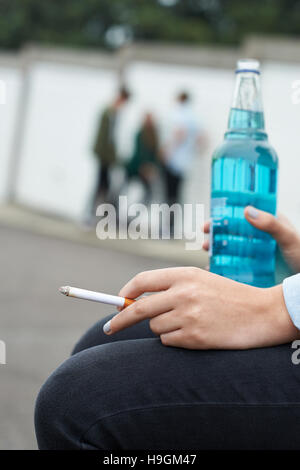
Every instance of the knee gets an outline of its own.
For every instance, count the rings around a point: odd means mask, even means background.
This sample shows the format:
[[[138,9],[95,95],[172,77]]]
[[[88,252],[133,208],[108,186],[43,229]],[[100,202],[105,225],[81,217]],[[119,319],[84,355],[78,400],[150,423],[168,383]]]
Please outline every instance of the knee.
[[[80,352],[67,359],[48,379],[42,387],[37,397],[35,409],[35,428],[39,448],[48,450],[82,449],[81,437],[95,419],[95,413],[101,417],[110,405],[110,399],[105,387],[110,381],[112,374],[110,363],[110,344]]]
[[[58,397],[57,388],[55,384],[56,381],[54,376],[50,376],[39,392],[35,405],[35,415],[34,419],[36,436],[39,449],[45,450],[43,449],[53,450],[56,433],[55,426],[59,427],[57,410],[56,405],[60,403]]]
[[[99,321],[86,331],[86,332],[78,341],[75,345],[72,351],[71,355],[77,354],[77,353],[90,348],[96,346],[109,342],[109,338],[103,332],[103,328],[104,324],[112,318],[115,314],[111,314]]]
[[[72,388],[75,386],[73,378],[77,375],[76,370],[76,362],[71,359],[64,362],[46,381],[39,392],[35,406],[35,429],[39,449],[53,450],[58,449],[74,449],[77,445],[71,431],[72,427],[71,418],[73,413],[72,409]]]

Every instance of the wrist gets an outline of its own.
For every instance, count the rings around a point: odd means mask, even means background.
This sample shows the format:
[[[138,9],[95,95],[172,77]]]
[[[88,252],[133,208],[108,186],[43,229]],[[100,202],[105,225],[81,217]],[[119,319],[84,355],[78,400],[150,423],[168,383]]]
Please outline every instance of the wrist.
[[[286,261],[290,267],[294,272],[294,273],[298,273],[300,270],[300,258],[299,254],[300,242],[300,238],[298,234],[294,230],[293,232],[290,236],[289,242],[285,244],[283,242],[280,246],[280,248]]]
[[[282,284],[264,290],[266,306],[265,313],[266,311],[266,319],[267,337],[269,345],[281,344],[292,341],[295,339],[300,337],[300,331],[295,326],[292,321],[286,306],[283,293]]]

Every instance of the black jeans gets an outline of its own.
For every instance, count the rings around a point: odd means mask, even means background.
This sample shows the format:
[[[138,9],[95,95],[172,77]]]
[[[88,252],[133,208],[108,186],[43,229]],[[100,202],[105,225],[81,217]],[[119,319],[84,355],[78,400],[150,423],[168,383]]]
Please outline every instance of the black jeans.
[[[167,202],[170,206],[175,203],[178,203],[180,194],[179,193],[181,188],[181,184],[183,180],[182,176],[177,175],[171,172],[167,166],[164,166],[163,169],[165,178]]]
[[[39,449],[169,449],[300,449],[300,366],[292,365],[290,345],[242,351],[197,351],[163,346],[160,341],[151,331],[147,320],[113,336],[105,336],[102,331],[103,324],[111,317],[107,317],[90,329],[76,345],[73,355],[62,364],[50,377],[42,388],[37,399],[35,421]]]
[[[101,194],[102,193],[107,194],[107,193],[109,189],[109,166],[107,166],[101,165],[101,166],[98,171],[98,178],[97,183],[96,194],[97,196]]]

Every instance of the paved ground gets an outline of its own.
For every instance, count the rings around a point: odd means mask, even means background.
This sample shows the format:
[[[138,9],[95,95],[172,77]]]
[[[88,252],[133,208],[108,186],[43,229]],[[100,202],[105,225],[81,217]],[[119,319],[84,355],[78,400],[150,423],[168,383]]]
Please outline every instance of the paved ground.
[[[73,221],[64,219],[48,214],[39,212],[27,207],[13,204],[0,204],[0,224],[54,237],[85,244],[86,245],[108,248],[124,253],[139,255],[146,257],[175,262],[181,265],[192,265],[203,267],[207,265],[208,261],[207,253],[201,250],[186,250],[185,241],[179,240],[147,240],[113,239],[99,240],[94,229],[88,231]]]
[[[69,284],[116,293],[122,284],[136,273],[142,270],[169,266],[176,264],[166,260],[162,262],[150,258],[108,249],[103,245],[98,247],[63,239],[54,238],[9,226],[0,225],[1,262],[0,277],[1,306],[0,321],[0,339],[5,341],[7,346],[7,365],[0,365],[0,449],[31,449],[36,448],[33,425],[33,412],[35,398],[40,387],[49,374],[67,357],[75,341],[92,323],[113,310],[102,305],[64,298],[57,291],[58,285]]]

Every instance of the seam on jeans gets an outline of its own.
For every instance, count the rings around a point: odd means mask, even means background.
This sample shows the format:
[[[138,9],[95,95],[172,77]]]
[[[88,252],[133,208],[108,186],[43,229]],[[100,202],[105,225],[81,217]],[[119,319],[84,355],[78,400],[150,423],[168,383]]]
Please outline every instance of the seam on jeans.
[[[179,407],[192,407],[196,406],[215,407],[220,407],[227,408],[231,407],[252,408],[272,408],[270,407],[279,408],[283,407],[285,408],[296,407],[300,407],[300,403],[277,403],[273,404],[267,403],[263,404],[263,403],[258,404],[254,403],[204,403],[201,402],[197,403],[179,403],[156,405],[152,405],[148,407],[141,407],[131,408],[103,416],[94,421],[89,427],[82,435],[79,441],[81,448],[82,446],[84,437],[96,424],[104,419],[113,417],[124,413],[128,413],[136,411],[148,411],[152,409],[166,408]]]

